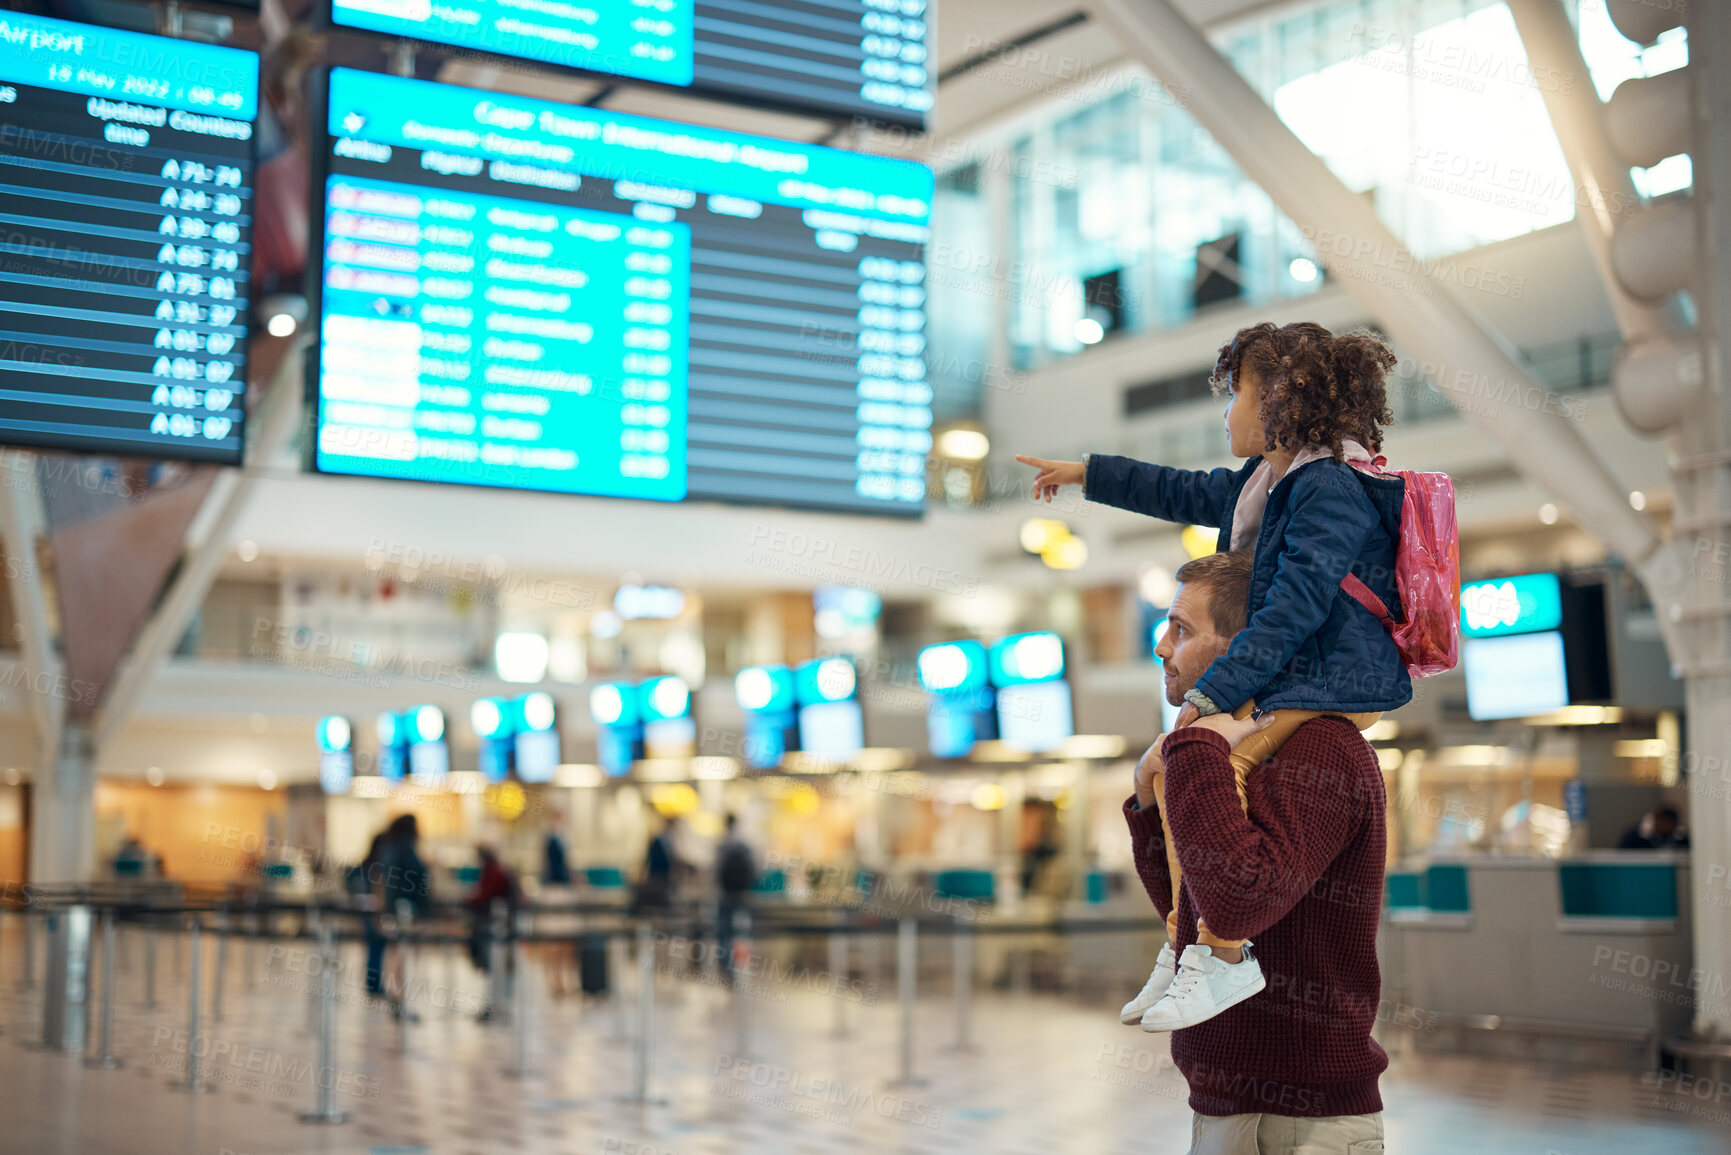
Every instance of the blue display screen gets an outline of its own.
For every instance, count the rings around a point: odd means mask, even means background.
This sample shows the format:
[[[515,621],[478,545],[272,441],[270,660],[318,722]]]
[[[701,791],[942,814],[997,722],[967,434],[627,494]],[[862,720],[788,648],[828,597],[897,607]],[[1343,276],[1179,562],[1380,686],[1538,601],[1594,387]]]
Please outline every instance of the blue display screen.
[[[589,0],[585,3],[532,0],[331,0],[331,19],[337,25],[672,86],[749,102],[791,106],[804,113],[857,115],[921,128],[932,103],[931,75],[928,69],[926,0]]]
[[[1555,573],[1521,575],[1465,584],[1461,591],[1461,624],[1463,636],[1475,638],[1552,630],[1560,627],[1563,617],[1560,580]]]
[[[929,169],[909,162],[337,68],[330,73],[323,209],[317,469],[330,472],[665,500],[696,497],[917,514],[923,502],[932,395],[924,376],[924,257],[933,181]]]
[[[258,57],[250,52],[7,12],[0,14],[0,214],[0,443],[238,465],[242,457],[247,363],[248,308]]]
[[[1559,710],[1570,703],[1563,636],[1557,630],[1540,633],[1465,640],[1462,645],[1462,665],[1464,669],[1469,717],[1477,721],[1536,716]]]

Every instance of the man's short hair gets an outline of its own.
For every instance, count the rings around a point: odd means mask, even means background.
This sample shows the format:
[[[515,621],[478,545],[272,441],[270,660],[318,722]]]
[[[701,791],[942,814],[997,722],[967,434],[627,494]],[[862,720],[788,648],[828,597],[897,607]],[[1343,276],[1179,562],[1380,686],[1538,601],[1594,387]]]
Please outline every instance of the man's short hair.
[[[1249,551],[1241,551],[1219,552],[1191,560],[1178,569],[1174,578],[1180,583],[1201,588],[1207,595],[1208,613],[1216,633],[1228,639],[1244,628],[1247,622],[1252,570],[1252,556]]]

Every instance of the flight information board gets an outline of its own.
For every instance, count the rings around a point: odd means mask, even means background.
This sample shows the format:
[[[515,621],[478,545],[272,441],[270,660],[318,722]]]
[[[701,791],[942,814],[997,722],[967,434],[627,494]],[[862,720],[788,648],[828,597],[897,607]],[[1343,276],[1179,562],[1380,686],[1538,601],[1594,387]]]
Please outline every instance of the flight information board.
[[[0,15],[0,376],[0,443],[236,464],[241,460],[258,57],[248,52],[8,12]]]
[[[858,116],[923,129],[934,91],[928,64],[928,0],[587,0],[331,0],[331,21],[337,25],[679,87],[727,99],[786,108],[813,115]]]
[[[923,505],[932,408],[924,356],[924,261],[933,181],[929,168],[910,162],[338,68],[328,74],[323,189],[316,469],[327,472],[665,500],[697,498],[917,515]]]

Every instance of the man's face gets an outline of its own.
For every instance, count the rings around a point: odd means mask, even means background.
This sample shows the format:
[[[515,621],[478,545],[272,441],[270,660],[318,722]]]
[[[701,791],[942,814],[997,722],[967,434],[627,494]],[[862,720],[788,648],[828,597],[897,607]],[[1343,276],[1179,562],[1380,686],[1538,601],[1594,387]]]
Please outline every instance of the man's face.
[[[1207,590],[1192,584],[1182,584],[1169,611],[1167,627],[1155,652],[1163,663],[1165,693],[1168,702],[1176,707],[1182,705],[1186,691],[1194,688],[1199,678],[1217,658],[1226,652],[1231,639],[1217,634],[1208,610]]]

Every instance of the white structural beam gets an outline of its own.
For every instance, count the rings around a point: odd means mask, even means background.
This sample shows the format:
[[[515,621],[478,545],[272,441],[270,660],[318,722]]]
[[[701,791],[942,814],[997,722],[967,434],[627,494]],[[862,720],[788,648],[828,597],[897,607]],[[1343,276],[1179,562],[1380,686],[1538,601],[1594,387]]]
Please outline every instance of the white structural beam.
[[[1577,192],[1575,212],[1626,342],[1661,339],[1682,329],[1685,323],[1675,297],[1661,305],[1638,301],[1625,290],[1611,268],[1611,235],[1621,223],[1642,210],[1643,200],[1632,180],[1629,164],[1618,156],[1606,131],[1605,107],[1598,97],[1574,27],[1561,0],[1509,0],[1508,6],[1526,50],[1531,73],[1571,80],[1539,86]]]
[[[33,454],[14,450],[0,457],[0,538],[13,561],[8,582],[15,617],[18,624],[30,709],[36,731],[39,770],[49,764],[58,748],[65,711],[65,696],[55,691],[61,684],[59,660],[49,622],[37,544],[44,525],[43,509]]]
[[[261,472],[291,441],[302,407],[305,330],[279,362],[274,380],[251,417],[245,464],[240,471],[226,471],[213,487],[194,524],[205,531],[183,561],[170,586],[141,632],[100,713],[94,742],[98,759],[133,713],[147,685],[181,639],[208,592],[231,544],[233,533]]]
[[[1721,866],[1731,852],[1731,808],[1725,801],[1731,778],[1731,135],[1724,126],[1731,124],[1731,5],[1722,2],[1691,5],[1687,11],[1693,121],[1694,204],[1701,243],[1691,287],[1698,300],[1708,376],[1702,402],[1676,432],[1682,450],[1675,467],[1674,567],[1688,585],[1686,595],[1659,604],[1661,620],[1674,624],[1672,660],[1687,679],[1687,779],[1693,864],[1694,975],[1710,976],[1710,984],[1731,973],[1731,918]],[[1731,1010],[1721,998],[1699,997],[1695,1004],[1695,1033],[1721,1041],[1731,1037]]]
[[[1518,352],[1408,250],[1379,219],[1370,203],[1347,188],[1293,133],[1205,37],[1166,0],[1089,0],[1089,7],[1162,82],[1190,90],[1189,111],[1313,242],[1329,271],[1407,353],[1416,357],[1441,392],[1491,440],[1502,446],[1510,463],[1570,511],[1578,522],[1633,565],[1644,564],[1661,544],[1656,524],[1636,510],[1573,425],[1549,400],[1549,392],[1522,362]]]

